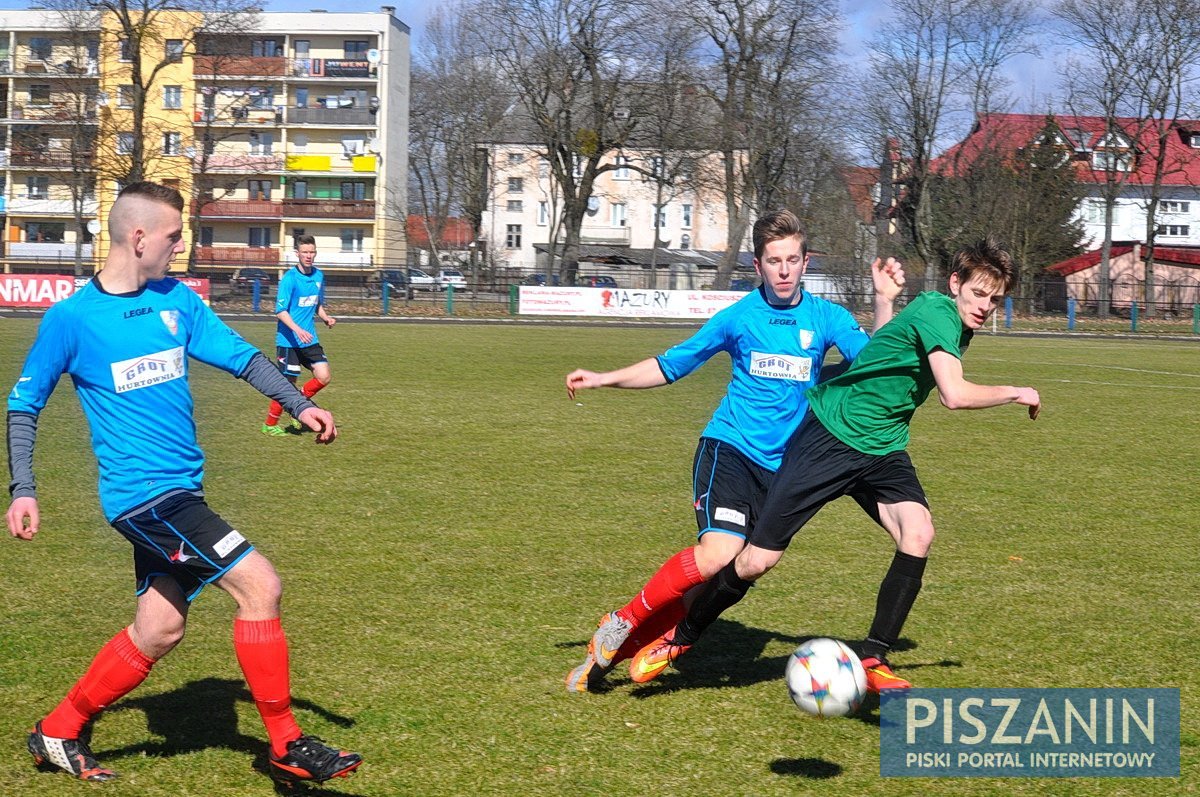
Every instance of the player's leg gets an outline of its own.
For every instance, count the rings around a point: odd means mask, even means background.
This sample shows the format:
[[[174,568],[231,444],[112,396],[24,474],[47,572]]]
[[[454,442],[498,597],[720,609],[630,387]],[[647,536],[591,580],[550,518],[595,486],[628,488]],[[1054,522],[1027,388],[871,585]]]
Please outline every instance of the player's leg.
[[[927,501],[907,454],[900,452],[883,458],[863,479],[870,485],[864,493],[855,494],[855,498],[891,535],[896,545],[893,559],[878,591],[874,619],[862,646],[863,662],[868,678],[868,688],[872,691],[911,687],[910,683],[893,672],[887,656],[899,637],[904,624],[921,589],[923,576],[935,532]],[[869,502],[872,496],[875,500],[874,512]]]
[[[270,764],[272,777],[283,782],[306,780],[322,781],[335,777],[347,775],[361,764],[361,756],[325,744],[315,737],[303,735],[291,710],[289,658],[288,644],[280,622],[281,581],[271,563],[257,551],[250,551],[222,575],[215,583],[233,597],[238,607],[234,625],[234,645],[237,658],[270,739]]]
[[[282,373],[294,386],[301,372],[299,356],[296,349],[289,347],[277,347],[276,361]],[[282,405],[278,401],[271,400],[267,415],[261,430],[265,435],[278,437],[287,433],[278,424],[283,411]]]
[[[55,709],[32,729],[27,745],[37,764],[52,764],[83,780],[104,781],[117,777],[113,771],[100,766],[85,742],[79,740],[84,727],[104,709],[130,692],[144,681],[155,662],[176,646],[183,636],[188,604],[180,587],[171,577],[147,577],[138,581],[146,587],[140,592],[133,624],[121,630],[100,650],[85,673]],[[138,571],[146,571],[145,561],[139,561]]]
[[[302,363],[312,372],[312,378],[303,385],[302,392],[307,398],[311,398],[331,382],[331,371],[327,356],[320,345],[305,347],[300,353]]]

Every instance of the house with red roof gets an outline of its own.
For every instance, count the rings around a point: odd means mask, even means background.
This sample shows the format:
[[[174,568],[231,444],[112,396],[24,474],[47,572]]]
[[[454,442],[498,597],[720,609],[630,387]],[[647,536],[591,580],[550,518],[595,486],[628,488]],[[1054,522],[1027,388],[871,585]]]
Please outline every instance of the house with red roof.
[[[1114,209],[1113,240],[1145,241],[1147,206],[1155,169],[1152,156],[1157,148],[1156,128],[1146,119],[1118,118],[1115,130],[1107,130],[1104,117],[1051,114],[1057,142],[1086,192],[1078,212],[1085,226],[1085,245],[1099,247],[1104,238],[1105,213],[1103,195],[1108,170],[1112,170],[1121,186]],[[1182,119],[1169,127],[1166,149],[1167,156],[1158,210],[1156,242],[1159,246],[1200,245],[1200,121]],[[969,135],[934,161],[933,168],[943,174],[959,174],[984,153],[1016,154],[1035,140],[1048,121],[1045,114],[980,114]]]
[[[1156,312],[1190,315],[1194,304],[1200,303],[1200,246],[1156,246],[1154,252],[1154,270],[1156,289]],[[1061,280],[1059,291],[1047,289],[1046,309],[1065,310],[1066,298],[1073,298],[1085,307],[1094,307],[1099,297],[1101,249],[1097,248],[1048,267],[1046,271],[1051,278]],[[1139,240],[1127,241],[1114,241],[1111,248],[1109,273],[1111,302],[1114,308],[1129,308],[1134,301],[1145,308],[1145,247]]]

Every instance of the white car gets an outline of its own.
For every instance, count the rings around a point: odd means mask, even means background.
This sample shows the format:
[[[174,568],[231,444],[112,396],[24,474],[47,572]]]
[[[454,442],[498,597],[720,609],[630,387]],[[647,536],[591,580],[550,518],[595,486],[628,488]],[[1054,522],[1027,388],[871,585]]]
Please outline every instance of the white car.
[[[456,291],[465,289],[467,285],[465,277],[461,271],[456,269],[443,269],[438,272],[437,280],[441,290],[446,290],[449,285],[453,285]]]
[[[438,282],[435,278],[419,268],[409,267],[407,270],[410,286],[415,290],[435,291],[439,290],[439,286]]]

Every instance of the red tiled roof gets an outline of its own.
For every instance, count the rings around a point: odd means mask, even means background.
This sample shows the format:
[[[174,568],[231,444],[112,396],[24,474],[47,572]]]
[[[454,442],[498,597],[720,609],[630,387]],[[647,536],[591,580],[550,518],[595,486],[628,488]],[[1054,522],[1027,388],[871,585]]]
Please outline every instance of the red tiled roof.
[[[1200,267],[1200,247],[1175,247],[1155,246],[1154,259],[1156,264],[1190,267]],[[1101,259],[1101,250],[1097,249],[1060,262],[1046,268],[1046,271],[1065,276],[1084,270],[1098,264]],[[1114,242],[1110,257],[1115,258],[1130,252],[1134,249],[1131,244],[1123,242]]]
[[[472,241],[474,237],[471,227],[467,220],[457,217],[451,217],[446,220],[439,243],[439,249],[465,249],[468,243]],[[408,215],[407,220],[407,239],[410,246],[418,248],[429,248],[429,231],[424,217],[419,215]]]
[[[1065,276],[1081,271],[1096,265],[1101,261],[1102,251],[1098,249],[1093,251],[1084,253],[1047,267],[1045,270]],[[1110,258],[1115,258],[1133,251],[1133,245],[1118,245],[1114,243],[1111,249]]]
[[[934,160],[932,167],[935,172],[949,175],[962,173],[968,165],[985,152],[998,151],[1010,157],[1029,144],[1046,125],[1047,115],[1029,114],[981,114],[968,136]],[[1073,164],[1079,182],[1104,183],[1105,170],[1092,168],[1091,154],[1106,133],[1104,117],[1089,116],[1053,115],[1053,121],[1074,149]],[[1177,120],[1167,140],[1166,172],[1162,181],[1164,185],[1200,186],[1200,149],[1190,146],[1190,134],[1200,131],[1200,120]],[[1135,150],[1145,153],[1156,148],[1156,130],[1144,120],[1121,118],[1115,121],[1128,140],[1135,140]],[[1147,157],[1136,158],[1134,171],[1128,175],[1127,183],[1144,185],[1153,182],[1154,163]],[[1077,141],[1074,131],[1080,131]]]

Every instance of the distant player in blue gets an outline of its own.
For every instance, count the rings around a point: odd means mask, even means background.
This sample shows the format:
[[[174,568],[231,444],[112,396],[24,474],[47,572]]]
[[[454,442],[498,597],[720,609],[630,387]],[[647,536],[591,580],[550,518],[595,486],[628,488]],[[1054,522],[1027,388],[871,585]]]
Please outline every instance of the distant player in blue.
[[[787,441],[808,410],[804,392],[818,382],[826,353],[835,346],[846,360],[853,360],[869,339],[848,310],[803,291],[801,280],[808,265],[807,238],[796,215],[782,209],[759,218],[753,228],[754,265],[763,282],[759,289],[713,316],[695,335],[660,355],[608,373],[575,370],[566,377],[567,393],[573,400],[578,390],[601,387],[650,388],[672,383],[693,372],[721,350],[730,355],[733,373],[727,392],[701,436],[694,460],[693,497],[700,542],[672,556],[626,606],[604,615],[588,646],[586,660],[567,675],[567,691],[585,692],[598,687],[607,671],[683,618],[682,597],[690,589],[712,577],[737,555],[753,528],[773,474],[779,467]],[[889,321],[905,278],[899,262],[889,258],[885,264],[877,260],[871,268],[875,291],[875,329]]]
[[[281,372],[294,384],[300,376],[302,366],[310,370],[314,376],[303,386],[302,394],[310,399],[330,382],[331,374],[327,357],[319,342],[314,320],[319,318],[331,329],[337,320],[327,314],[324,305],[324,278],[321,271],[314,265],[317,251],[314,238],[311,234],[297,237],[296,246],[298,265],[286,272],[280,282],[274,311],[278,319],[276,340],[278,365]],[[279,402],[272,400],[262,432],[270,436],[281,436],[288,433],[277,425],[284,408]],[[302,427],[297,423],[293,428],[299,431]]]
[[[197,443],[188,378],[191,358],[234,374],[279,402],[317,434],[317,443],[331,443],[338,434],[332,415],[301,395],[268,360],[216,317],[193,291],[167,276],[173,257],[183,251],[182,198],[176,189],[141,181],[125,187],[112,207],[108,223],[111,245],[103,270],[86,286],[48,310],[8,402],[7,426],[12,502],[5,517],[11,536],[30,541],[41,527],[33,467],[38,416],[64,372],[70,375],[88,422],[99,468],[100,503],[108,520],[133,546],[137,601],[134,621],[108,641],[63,701],[31,730],[27,745],[37,764],[56,766],[85,781],[107,781],[117,776],[98,763],[80,733],[102,709],[126,695],[147,677],[152,666],[182,640],[190,603],[207,583],[214,583],[237,601],[233,647],[270,738],[270,772],[278,781],[317,780],[349,774],[362,759],[302,734],[291,711],[287,642],[280,624],[281,581],[272,565],[247,539],[207,506],[203,494],[204,456]]]

